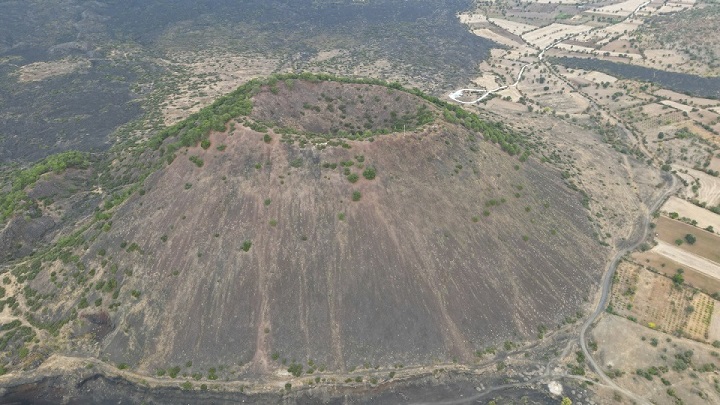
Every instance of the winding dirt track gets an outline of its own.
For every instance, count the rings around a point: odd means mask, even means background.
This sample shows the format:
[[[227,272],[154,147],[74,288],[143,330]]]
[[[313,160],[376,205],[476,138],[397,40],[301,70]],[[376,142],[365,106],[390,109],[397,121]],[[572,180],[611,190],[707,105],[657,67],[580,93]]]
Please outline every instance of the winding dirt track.
[[[516,87],[520,82],[525,71],[529,66],[540,63],[542,63],[545,52],[563,42],[574,38],[580,34],[578,33],[569,35],[554,42],[542,49],[538,56],[537,60],[526,64],[522,66],[515,82],[509,85],[503,86],[490,90],[484,89],[466,88],[460,89],[448,95],[452,100],[462,104],[474,104],[483,100],[492,94],[506,89],[512,87]],[[480,97],[472,101],[463,101],[459,99],[465,92],[477,92],[481,94]],[[651,3],[651,1],[646,1],[638,6],[635,10],[617,24],[622,23],[636,14],[641,9]],[[604,28],[602,27],[598,27],[589,31],[590,32]]]

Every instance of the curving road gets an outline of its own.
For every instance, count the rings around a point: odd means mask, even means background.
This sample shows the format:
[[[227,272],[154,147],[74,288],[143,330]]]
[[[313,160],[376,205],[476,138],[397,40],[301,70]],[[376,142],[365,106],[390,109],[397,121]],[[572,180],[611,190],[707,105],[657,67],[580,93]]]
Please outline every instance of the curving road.
[[[649,401],[617,385],[605,374],[600,366],[596,363],[587,347],[586,338],[587,331],[590,327],[605,309],[608,302],[610,292],[612,285],[612,280],[620,260],[628,253],[636,249],[646,238],[650,229],[650,224],[653,213],[658,210],[663,203],[672,195],[677,191],[678,184],[674,175],[670,175],[669,186],[648,209],[648,215],[644,217],[640,226],[642,231],[638,238],[628,246],[618,251],[608,265],[602,280],[601,291],[601,297],[594,311],[588,318],[582,326],[580,332],[580,344],[583,352],[588,362],[597,375],[602,379],[605,384],[622,393],[636,402],[642,404],[649,404]]]

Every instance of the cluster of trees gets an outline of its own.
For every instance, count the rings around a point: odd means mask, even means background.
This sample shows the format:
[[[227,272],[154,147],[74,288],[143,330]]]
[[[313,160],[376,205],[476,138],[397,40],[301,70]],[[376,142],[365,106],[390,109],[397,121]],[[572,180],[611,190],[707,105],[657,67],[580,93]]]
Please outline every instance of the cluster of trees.
[[[10,181],[11,185],[10,192],[0,195],[0,221],[3,221],[13,214],[19,207],[23,205],[23,201],[27,201],[27,196],[24,190],[29,186],[33,185],[43,174],[51,172],[60,173],[69,168],[87,168],[89,164],[89,159],[87,154],[75,151],[70,151],[49,156],[29,168],[12,173]]]
[[[250,98],[259,91],[262,84],[262,80],[256,79],[245,84],[229,94],[219,98],[211,105],[191,115],[186,119],[157,133],[149,140],[147,145],[151,148],[157,150],[167,138],[177,137],[176,141],[167,147],[167,152],[171,153],[181,147],[195,146],[201,141],[206,139],[211,131],[225,131],[227,122],[234,118],[249,115],[252,110],[252,102]]]
[[[486,140],[500,145],[501,149],[511,155],[521,155],[521,160],[526,160],[530,151],[523,150],[524,140],[522,136],[504,127],[503,123],[490,123],[456,105],[448,103],[436,97],[428,95],[416,88],[407,89],[397,82],[391,83],[372,78],[357,78],[341,77],[328,74],[316,74],[305,72],[276,75],[263,79],[255,79],[245,84],[229,94],[220,98],[211,105],[192,115],[186,119],[158,133],[149,140],[148,146],[157,150],[168,137],[179,137],[176,141],[167,147],[166,152],[172,153],[180,147],[193,146],[208,136],[211,130],[224,131],[227,122],[234,118],[250,115],[253,106],[251,99],[264,85],[274,89],[280,81],[291,84],[293,80],[302,80],[311,82],[328,81],[343,83],[375,85],[406,92],[421,98],[442,109],[447,120],[461,125],[472,131],[481,133]],[[415,118],[418,127],[433,121],[433,113],[422,105]]]

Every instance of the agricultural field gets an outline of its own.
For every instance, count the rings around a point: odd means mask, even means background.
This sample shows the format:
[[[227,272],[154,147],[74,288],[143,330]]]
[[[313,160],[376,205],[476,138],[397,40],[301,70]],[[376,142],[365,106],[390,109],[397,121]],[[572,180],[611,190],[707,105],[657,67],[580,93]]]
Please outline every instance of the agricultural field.
[[[708,404],[720,402],[720,395],[716,389],[717,379],[716,370],[720,365],[717,348],[705,343],[666,334],[622,317],[607,314],[601,318],[592,334],[593,342],[598,346],[594,354],[600,365],[612,379],[614,383],[633,391],[652,404]],[[620,398],[610,396],[604,403],[630,403]]]
[[[657,225],[655,229],[657,239],[671,245],[675,245],[690,253],[701,257],[716,263],[720,263],[720,236],[686,223],[662,216],[657,219]]]
[[[700,229],[692,217],[682,216],[676,211],[672,211],[667,214],[677,219],[661,216],[657,219],[654,231],[655,246],[651,247],[646,243],[641,252],[636,252],[631,256],[634,263],[644,266],[653,271],[671,278],[677,277],[678,271],[682,272],[680,280],[687,285],[714,296],[720,296],[720,237],[710,231],[715,228],[704,229],[712,225]],[[669,203],[671,207],[679,206],[685,214],[701,218],[696,211],[701,210],[707,217],[715,214],[696,206],[686,207],[683,200],[673,198]]]
[[[609,311],[652,329],[705,342],[709,340],[709,327],[715,305],[719,303],[708,295],[674,281],[670,278],[652,272],[640,265],[624,261],[618,268],[613,285],[612,294]]]

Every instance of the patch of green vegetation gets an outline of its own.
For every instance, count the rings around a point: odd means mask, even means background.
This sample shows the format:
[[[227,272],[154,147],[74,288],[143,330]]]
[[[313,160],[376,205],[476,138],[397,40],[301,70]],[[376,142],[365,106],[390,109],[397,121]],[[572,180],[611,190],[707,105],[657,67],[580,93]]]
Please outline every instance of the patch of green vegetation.
[[[198,167],[202,167],[204,165],[204,161],[199,157],[194,155],[189,157],[189,160],[193,163]]]
[[[60,173],[69,168],[76,168],[85,169],[90,165],[89,158],[87,154],[75,151],[69,151],[49,156],[41,161],[26,169],[17,171],[11,174],[9,180],[10,188],[8,192],[4,193],[0,193],[0,221],[3,221],[10,217],[14,212],[29,203],[29,198],[25,192],[26,188],[33,185],[43,174],[51,172]]]
[[[252,80],[229,94],[219,98],[212,104],[191,115],[186,119],[159,132],[149,139],[147,143],[148,147],[156,150],[163,146],[165,140],[169,138],[176,138],[175,141],[166,146],[165,153],[172,153],[181,147],[191,147],[207,137],[212,130],[219,131],[226,131],[226,125],[231,119],[249,115],[252,110],[251,94],[258,89],[263,81],[257,80]]]
[[[167,374],[172,378],[176,378],[179,373],[180,373],[181,369],[181,367],[179,366],[175,366],[173,367],[172,367],[167,370]]]
[[[274,75],[264,80],[257,79],[250,82],[237,91],[233,93],[235,97],[241,97],[242,91],[247,92],[251,89],[257,90],[263,85],[275,83],[281,80],[304,80],[312,82],[326,81],[342,83],[374,85],[386,87],[390,90],[399,90],[421,98],[442,110],[446,120],[459,124],[472,131],[481,133],[484,139],[500,145],[501,149],[512,155],[521,155],[520,160],[524,161],[529,155],[529,151],[523,149],[525,141],[521,135],[512,131],[500,122],[490,123],[483,120],[478,116],[465,110],[461,106],[448,103],[436,97],[428,95],[416,88],[407,89],[398,83],[390,83],[377,79],[371,79],[340,77],[328,74],[313,74],[308,72],[299,74]],[[393,131],[413,130],[434,121],[435,115],[425,104],[421,104],[414,113],[401,116],[391,114],[392,121],[390,125]],[[386,128],[380,131],[360,130],[348,133],[341,130],[332,137],[359,140],[364,139],[373,140],[374,136],[389,133]],[[306,105],[306,109],[319,110],[317,106]],[[333,143],[332,147],[347,144]],[[278,132],[292,132],[288,128]]]
[[[365,179],[369,180],[373,180],[376,176],[376,168],[374,167],[369,167],[365,169],[362,174]]]
[[[298,363],[293,363],[288,367],[287,371],[293,375],[293,376],[298,377],[302,375],[303,369],[303,365]]]

